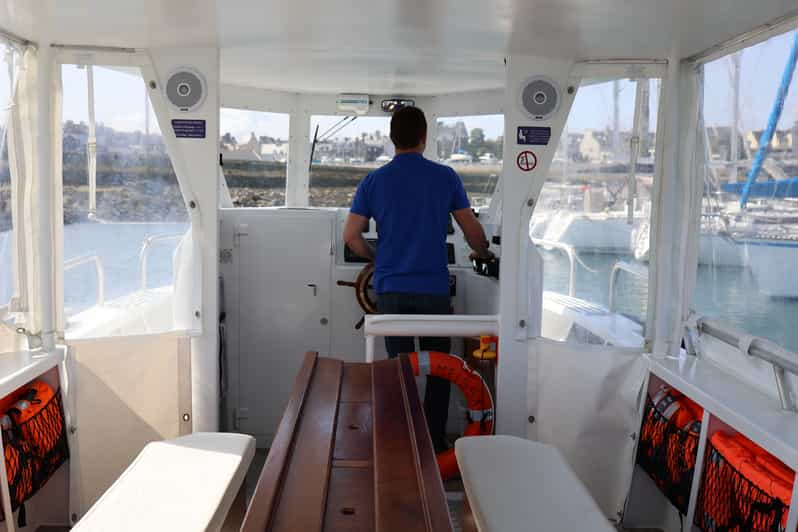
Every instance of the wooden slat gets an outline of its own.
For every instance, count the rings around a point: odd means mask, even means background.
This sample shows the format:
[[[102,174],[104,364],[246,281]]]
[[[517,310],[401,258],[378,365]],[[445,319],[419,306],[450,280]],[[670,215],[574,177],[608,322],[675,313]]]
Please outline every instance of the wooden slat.
[[[334,460],[348,460],[371,461],[373,440],[371,403],[355,402],[341,402],[339,408],[334,455]]]
[[[323,528],[331,467],[336,420],[343,369],[343,364],[339,359],[319,358],[296,433],[289,464],[284,476],[279,502],[268,530],[275,532],[303,531],[308,532],[321,532]]]
[[[371,368],[370,364],[364,363],[347,363],[344,368],[344,372],[341,395],[341,402],[372,402],[372,381]]]
[[[317,353],[308,352],[296,378],[294,388],[290,397],[260,476],[242,526],[242,532],[263,532],[267,527],[271,516],[276,504],[284,472],[287,466],[291,447],[297,427],[297,422],[302,411],[317,361]]]
[[[330,479],[330,488],[325,517],[324,532],[370,532],[374,530],[373,472],[371,468],[340,468],[334,467]]]
[[[373,391],[375,502],[375,530],[379,532],[398,531],[417,532],[431,530],[421,497],[417,472],[419,468],[414,451],[415,442],[408,430],[408,419],[405,408],[405,398],[400,380],[401,374],[398,358],[372,363]]]
[[[437,532],[452,532],[452,526],[442,482],[434,450],[417,390],[411,364],[407,356],[402,354],[399,358],[401,369],[401,380],[405,401],[406,413],[409,419],[409,428],[414,441],[417,454],[419,489],[425,512],[429,517],[430,530]]]

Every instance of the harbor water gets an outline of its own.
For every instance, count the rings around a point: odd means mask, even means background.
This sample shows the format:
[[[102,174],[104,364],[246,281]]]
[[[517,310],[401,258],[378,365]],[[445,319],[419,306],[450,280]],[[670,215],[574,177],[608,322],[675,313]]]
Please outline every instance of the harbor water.
[[[743,268],[715,267],[702,265],[698,267],[697,286],[694,304],[696,311],[703,315],[717,318],[738,329],[770,339],[791,350],[798,351],[798,328],[794,325],[798,312],[798,299],[769,297],[759,292],[750,270]],[[109,300],[134,292],[141,284],[140,253],[143,242],[148,236],[183,234],[189,226],[179,223],[113,223],[83,223],[67,225],[64,229],[64,259],[93,255],[101,257],[105,275],[105,299]],[[629,254],[602,254],[581,252],[576,267],[575,297],[605,306],[609,304],[609,283],[611,270],[618,261],[634,262]],[[65,272],[64,303],[67,317],[94,305],[97,299],[97,276],[90,262]],[[647,280],[637,278],[622,271],[618,276],[614,298],[616,310],[644,323],[647,298]],[[172,256],[177,242],[172,240],[153,243],[148,258],[147,274],[149,287],[169,285],[172,281]],[[544,289],[568,294],[569,262],[561,252],[540,250],[544,266]],[[6,305],[11,296],[11,240],[9,232],[0,233],[0,306]]]

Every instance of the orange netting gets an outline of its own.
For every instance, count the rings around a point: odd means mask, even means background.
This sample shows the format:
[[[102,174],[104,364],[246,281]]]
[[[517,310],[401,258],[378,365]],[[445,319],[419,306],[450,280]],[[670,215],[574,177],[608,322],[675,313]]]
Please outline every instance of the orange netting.
[[[638,449],[637,462],[681,513],[686,514],[688,507],[697,454],[698,442],[703,412],[700,407],[678,392],[667,387],[662,387],[655,396],[647,401]]]
[[[68,451],[61,398],[60,394],[54,392],[51,387],[42,381],[35,381],[15,391],[8,397],[0,400],[0,406],[5,408],[0,414],[4,452],[12,506],[15,510],[38,491],[68,457]],[[24,513],[21,509],[19,517],[21,527],[24,522]],[[0,508],[0,520],[4,518]]]
[[[783,464],[740,435],[732,436],[717,431],[708,443],[705,458],[704,478],[699,492],[695,517],[695,523],[701,530],[717,532],[779,532],[784,531],[789,511],[789,505],[795,474]]]

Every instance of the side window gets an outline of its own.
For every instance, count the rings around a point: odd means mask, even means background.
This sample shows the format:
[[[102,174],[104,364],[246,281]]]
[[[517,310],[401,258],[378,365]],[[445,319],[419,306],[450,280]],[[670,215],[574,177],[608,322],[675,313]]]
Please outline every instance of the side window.
[[[9,305],[14,292],[14,269],[13,258],[14,250],[11,179],[11,170],[9,166],[7,132],[15,82],[14,71],[19,57],[12,47],[0,41],[0,309]]]
[[[621,80],[613,82],[584,83],[576,97],[531,221],[530,235],[542,254],[544,265],[544,304],[543,335],[554,340],[603,344],[627,343],[633,337],[632,345],[643,345],[646,315],[648,274],[646,269],[650,247],[650,221],[655,161],[655,145],[659,84],[657,80]],[[618,316],[602,324],[600,316]],[[636,113],[638,129],[634,128]]]
[[[389,137],[390,125],[390,117],[373,117],[314,115],[311,118],[311,144],[308,148],[311,154],[311,164],[309,190],[310,195],[309,200],[311,206],[322,207],[350,207],[358,184],[370,171],[393,159],[394,147]]]
[[[488,205],[501,173],[502,167],[504,116],[500,114],[487,115],[444,117],[438,119],[437,128],[437,153],[439,161],[452,166],[460,175],[473,207],[477,209]]]
[[[223,170],[234,207],[268,207],[285,205],[286,171],[289,154],[289,114],[264,112],[227,108],[222,108],[220,113],[221,149],[224,163]]]
[[[701,213],[697,277],[693,306],[698,313],[721,320],[739,330],[769,339],[791,350],[798,350],[798,330],[795,326],[795,316],[798,311],[798,203],[798,79],[793,79],[780,110],[775,95],[784,88],[783,77],[793,75],[788,59],[796,43],[796,32],[789,32],[704,65],[703,119],[706,149],[696,154],[696,159],[705,162],[704,185]],[[769,120],[774,120],[775,127],[768,132]]]
[[[64,65],[61,70],[63,89],[63,138],[64,308],[66,337],[115,335],[165,331],[173,328],[173,292],[180,270],[179,264],[188,254],[183,243],[191,231],[188,213],[140,72],[137,68]],[[90,76],[93,86],[93,101],[88,97]]]

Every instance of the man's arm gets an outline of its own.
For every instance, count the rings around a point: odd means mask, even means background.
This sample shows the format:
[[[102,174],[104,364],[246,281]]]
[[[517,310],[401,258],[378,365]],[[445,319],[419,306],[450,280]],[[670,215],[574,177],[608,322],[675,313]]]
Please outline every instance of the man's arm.
[[[463,232],[467,242],[479,258],[484,259],[490,259],[494,256],[488,249],[489,244],[483,228],[470,207],[453,211],[454,218]]]
[[[349,212],[343,232],[343,239],[346,245],[356,254],[371,261],[374,261],[374,251],[363,236],[363,232],[368,228],[369,219],[361,215]]]

